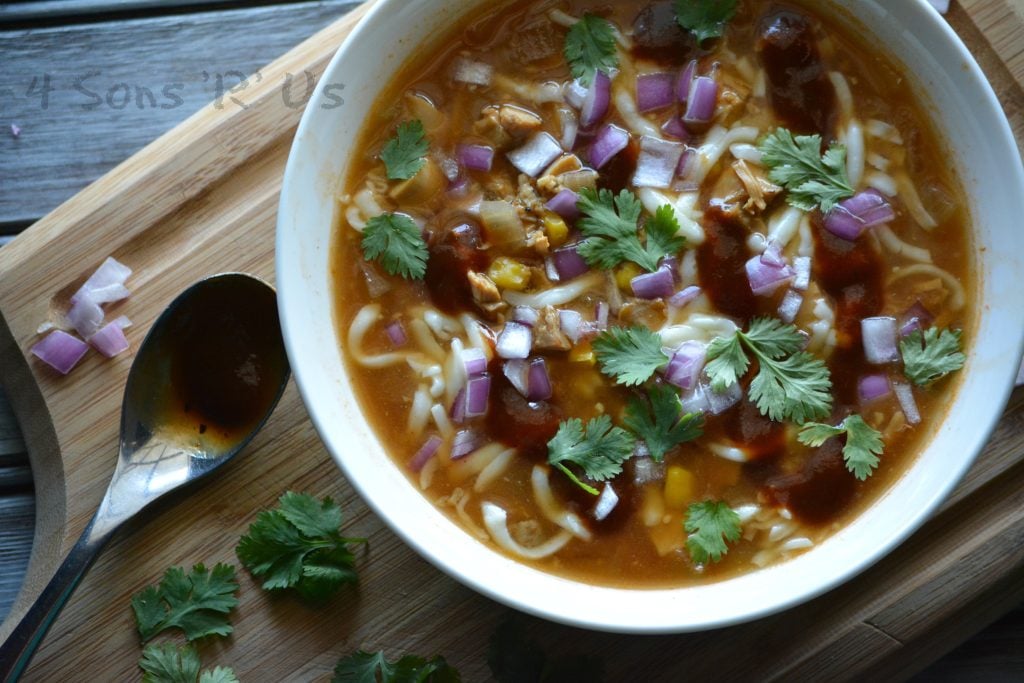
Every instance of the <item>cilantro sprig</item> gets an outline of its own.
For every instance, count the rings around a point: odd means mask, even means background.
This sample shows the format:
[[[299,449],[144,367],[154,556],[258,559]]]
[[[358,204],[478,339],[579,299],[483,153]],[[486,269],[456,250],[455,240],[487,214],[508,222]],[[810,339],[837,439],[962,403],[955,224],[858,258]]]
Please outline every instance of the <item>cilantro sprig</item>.
[[[569,28],[564,45],[564,53],[573,77],[579,79],[582,84],[589,87],[598,71],[608,74],[619,65],[613,26],[606,20],[592,14],[584,14],[582,19]]]
[[[707,355],[709,361],[705,369],[714,390],[720,392],[738,381],[748,370],[750,363],[747,352],[758,361],[759,370],[750,385],[749,394],[761,413],[776,421],[791,420],[800,423],[827,415],[831,410],[832,398],[829,392],[831,385],[830,375],[823,361],[800,349],[803,339],[796,327],[770,318],[758,318],[751,322],[748,332],[738,331],[732,336],[717,338],[709,345]]]
[[[385,166],[388,180],[408,180],[415,176],[424,165],[429,146],[422,122],[417,119],[400,124],[397,129],[396,135],[387,141],[380,152],[380,157]]]
[[[613,426],[609,415],[601,415],[584,424],[578,417],[561,422],[555,435],[548,443],[548,462],[560,470],[582,489],[593,495],[599,495],[596,489],[580,480],[567,464],[578,466],[587,477],[596,481],[603,481],[613,478],[622,472],[623,463],[633,454],[635,442],[631,435],[622,428]]]
[[[583,216],[578,225],[586,239],[578,248],[579,254],[592,266],[610,269],[625,261],[632,261],[648,271],[652,272],[658,269],[660,259],[680,251],[685,245],[685,239],[677,234],[680,226],[671,205],[663,205],[645,223],[646,243],[642,243],[637,228],[643,206],[634,194],[624,189],[617,196],[607,189],[595,190],[587,188],[581,190],[577,205]]]
[[[703,416],[698,413],[683,414],[678,394],[671,387],[664,385],[657,385],[649,388],[647,392],[648,400],[633,397],[627,405],[623,422],[626,427],[645,442],[652,458],[660,463],[667,451],[680,444],[697,439],[703,434]]]
[[[187,640],[191,641],[209,635],[229,635],[233,629],[226,616],[239,602],[234,594],[238,588],[234,566],[219,563],[209,570],[202,564],[196,564],[188,575],[181,567],[172,567],[167,570],[158,585],[145,588],[130,599],[142,641],[146,642],[164,630],[174,628],[182,629]]]
[[[688,535],[686,545],[692,559],[696,564],[706,564],[710,561],[717,562],[728,552],[727,542],[736,542],[741,536],[741,522],[737,513],[723,501],[709,501],[692,504],[688,507],[684,528]]]
[[[601,333],[592,343],[603,373],[616,379],[618,383],[628,386],[639,385],[651,378],[657,370],[665,366],[669,359],[662,350],[661,337],[644,326],[634,326],[629,328],[615,327]]]
[[[674,4],[677,21],[683,28],[693,33],[699,43],[712,38],[717,38],[723,35],[725,25],[732,19],[736,12],[737,0],[675,0]]]
[[[413,220],[404,214],[385,213],[369,219],[363,231],[361,246],[366,260],[378,260],[388,273],[408,279],[422,279],[426,272],[426,267],[429,254],[427,246],[420,229]]]
[[[201,662],[197,650],[192,644],[179,648],[171,643],[149,644],[144,650],[138,666],[144,671],[142,683],[239,683],[233,669],[218,666],[212,670],[201,671]]]
[[[780,128],[765,137],[760,146],[764,162],[769,168],[769,180],[787,190],[787,200],[790,205],[805,211],[811,211],[818,206],[824,214],[830,212],[839,201],[852,196],[855,191],[850,182],[847,171],[845,146],[837,144],[831,144],[824,155],[820,155],[821,135],[800,136],[794,137],[790,131],[784,128]]]
[[[277,509],[261,511],[236,548],[236,553],[243,564],[255,576],[263,579],[262,587],[270,591],[294,588],[304,597],[311,600],[323,600],[338,590],[343,584],[356,582],[357,576],[353,566],[354,556],[348,548],[348,544],[365,543],[367,539],[343,537],[339,531],[342,520],[341,508],[328,497],[321,502],[309,495],[287,492],[280,497]]]
[[[819,423],[806,423],[796,437],[800,442],[811,447],[819,447],[829,439],[837,436],[846,435],[846,442],[842,450],[846,467],[859,480],[865,480],[879,464],[879,456],[885,451],[881,433],[866,423],[860,415],[854,414],[847,417],[837,426]]]
[[[443,657],[438,656],[428,659],[408,654],[395,661],[388,660],[382,652],[370,653],[360,650],[355,653],[340,660],[335,667],[332,683],[460,683],[461,679],[459,672],[447,663]]]
[[[930,328],[923,333],[918,329],[899,342],[904,365],[904,373],[915,385],[924,386],[933,382],[951,372],[961,369],[967,358],[961,351],[961,330]]]

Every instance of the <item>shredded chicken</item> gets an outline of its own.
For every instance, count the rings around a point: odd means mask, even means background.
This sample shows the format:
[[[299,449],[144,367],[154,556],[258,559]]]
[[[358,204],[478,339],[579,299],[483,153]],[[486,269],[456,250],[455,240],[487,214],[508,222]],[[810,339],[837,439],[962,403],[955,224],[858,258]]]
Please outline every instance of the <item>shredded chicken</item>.
[[[467,275],[474,300],[482,311],[493,315],[507,307],[506,303],[502,301],[500,292],[494,282],[485,274],[469,271]]]
[[[482,110],[480,117],[473,125],[474,133],[485,138],[498,149],[504,149],[511,145],[513,139],[501,124],[499,112],[500,108],[494,105],[489,105]]]
[[[538,131],[542,125],[542,119],[536,114],[514,105],[504,104],[499,107],[498,118],[501,127],[514,138],[522,138]]]
[[[534,350],[551,351],[568,351],[571,347],[570,340],[562,333],[558,311],[553,306],[545,306],[540,312],[538,320],[534,326],[534,335],[533,346]]]
[[[759,172],[754,170],[743,160],[737,160],[731,166],[742,183],[749,199],[744,205],[744,210],[752,214],[756,214],[765,210],[769,202],[782,192],[782,188],[772,183]]]

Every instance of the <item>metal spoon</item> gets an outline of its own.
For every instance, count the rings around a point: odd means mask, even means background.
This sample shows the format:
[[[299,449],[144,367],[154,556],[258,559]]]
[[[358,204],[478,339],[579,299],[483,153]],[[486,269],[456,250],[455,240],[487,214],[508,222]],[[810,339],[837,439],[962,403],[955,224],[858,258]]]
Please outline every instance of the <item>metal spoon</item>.
[[[119,460],[101,506],[42,593],[0,648],[0,680],[7,683],[18,680],[45,634],[92,562],[116,530],[155,500],[176,489],[213,472],[240,451],[260,429],[278,402],[290,374],[280,330],[274,290],[261,280],[241,273],[210,276],[187,289],[161,314],[139,348],[128,376],[122,408]]]

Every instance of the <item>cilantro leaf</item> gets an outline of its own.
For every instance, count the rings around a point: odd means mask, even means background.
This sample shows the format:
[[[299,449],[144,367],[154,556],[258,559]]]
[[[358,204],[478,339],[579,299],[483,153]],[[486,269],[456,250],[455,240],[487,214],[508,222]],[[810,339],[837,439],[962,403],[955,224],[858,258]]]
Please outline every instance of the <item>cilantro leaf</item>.
[[[138,665],[143,671],[143,683],[239,683],[233,669],[220,667],[200,672],[201,663],[197,650],[192,644],[179,648],[170,643],[146,645]]]
[[[899,343],[904,364],[904,373],[915,385],[924,386],[954,371],[961,369],[967,359],[961,351],[961,331],[946,329],[941,331],[936,328],[930,328],[923,333],[917,329]]]
[[[564,655],[551,658],[536,640],[529,638],[521,620],[517,618],[510,618],[501,623],[489,640],[487,662],[493,676],[498,683],[599,683],[604,680],[604,667],[600,660],[583,655]]]
[[[681,403],[677,394],[671,387],[664,385],[652,386],[648,391],[649,402],[636,398],[630,400],[625,411],[624,424],[640,438],[644,440],[653,459],[660,462],[667,451],[679,444],[697,439],[703,434],[703,417],[700,413],[683,414]]]
[[[279,500],[279,508],[260,512],[246,534],[240,540],[235,552],[243,564],[255,576],[263,579],[262,588],[269,590],[294,588],[306,599],[317,601],[326,599],[344,584],[356,582],[357,576],[353,566],[354,557],[348,548],[348,544],[365,542],[365,539],[342,537],[339,532],[342,517],[340,508],[328,497],[321,502],[306,494],[287,492]]]
[[[582,85],[589,87],[598,71],[608,74],[619,65],[613,26],[606,20],[592,14],[584,14],[581,20],[570,27],[566,36],[564,47],[564,53],[573,77],[579,79]]]
[[[370,653],[360,650],[355,653],[338,661],[331,683],[390,683],[458,683],[462,680],[457,670],[447,664],[443,657],[437,656],[429,660],[408,654],[395,662],[386,659],[383,652]]]
[[[700,503],[691,504],[688,509],[684,527],[688,534],[686,545],[693,561],[698,564],[705,564],[709,561],[718,562],[728,551],[727,541],[734,542],[740,538],[741,526],[739,515],[723,501],[705,501]]]
[[[598,481],[604,481],[622,473],[622,464],[634,453],[635,441],[624,429],[612,426],[609,415],[601,415],[589,421],[585,427],[580,419],[574,418],[562,422],[555,435],[548,443],[549,456],[547,461],[562,471],[575,483],[592,495],[598,495],[597,490],[581,481],[565,464],[570,463],[579,466],[588,478]]]
[[[669,359],[662,350],[662,344],[660,336],[643,326],[634,326],[629,328],[615,327],[601,333],[593,342],[593,348],[601,365],[601,372],[616,379],[618,383],[630,386],[641,384],[649,379],[659,369],[668,363]]]
[[[744,349],[757,359],[759,368],[749,388],[749,395],[761,413],[776,421],[792,420],[798,423],[826,415],[831,411],[831,378],[823,361],[806,352],[798,351],[802,343],[802,338],[795,326],[784,324],[777,320],[759,317],[752,322],[747,332],[739,331],[733,337],[716,339],[708,347],[706,372],[715,391],[722,391],[736,382],[749,369],[749,360]]]
[[[761,142],[760,148],[764,162],[769,168],[769,180],[788,189],[787,202],[793,206],[805,211],[812,211],[817,205],[824,214],[830,212],[840,200],[853,196],[854,190],[847,175],[846,150],[842,145],[832,144],[824,155],[820,155],[821,143],[820,135],[794,137],[787,129],[779,128]]]
[[[168,569],[158,585],[148,587],[131,598],[131,602],[140,635],[144,643],[165,629],[180,628],[189,641],[208,635],[226,636],[232,632],[232,627],[225,616],[239,603],[234,594],[238,587],[233,566],[219,563],[210,571],[202,564],[196,564],[187,576],[182,568],[174,567]]]
[[[398,126],[396,136],[387,141],[380,152],[380,158],[385,164],[388,180],[408,180],[415,176],[425,164],[425,157],[429,149],[429,144],[425,137],[424,125],[418,120],[403,123]]]
[[[843,448],[843,454],[847,469],[860,480],[865,480],[879,464],[879,456],[884,452],[884,443],[880,432],[866,423],[860,415],[849,415],[840,425],[835,426],[819,423],[806,423],[797,436],[799,442],[812,447],[818,447],[831,438],[846,434],[846,442]]]
[[[700,44],[711,38],[717,38],[723,35],[725,24],[732,19],[736,11],[737,0],[674,0],[675,12],[678,23],[685,29],[692,32]]]
[[[388,273],[408,279],[422,279],[425,274],[429,253],[420,229],[411,218],[402,214],[392,213],[385,213],[369,219],[363,231],[361,246],[366,260],[378,260]]]
[[[642,243],[638,231],[638,223],[643,206],[632,192],[624,189],[617,196],[607,189],[595,190],[587,188],[581,190],[577,205],[583,216],[579,224],[585,239],[578,248],[579,254],[592,266],[610,269],[625,261],[631,261],[652,272],[658,269],[660,258],[676,253],[685,246],[685,239],[677,234],[680,227],[673,208],[667,204],[660,207],[652,217],[645,222],[646,244]]]

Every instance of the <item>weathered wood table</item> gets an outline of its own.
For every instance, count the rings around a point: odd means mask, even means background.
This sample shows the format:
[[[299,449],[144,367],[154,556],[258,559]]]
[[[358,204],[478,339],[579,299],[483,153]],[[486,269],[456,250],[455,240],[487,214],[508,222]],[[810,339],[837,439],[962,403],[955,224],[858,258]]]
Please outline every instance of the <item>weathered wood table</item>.
[[[0,244],[4,243],[99,176],[210,101],[222,107],[239,106],[235,97],[260,76],[259,68],[356,5],[338,0],[282,3],[233,0],[25,0],[0,5]],[[5,614],[18,591],[31,548],[34,524],[33,479],[19,431],[4,396],[0,395],[0,620]],[[919,677],[928,680],[1024,680],[1024,608],[1006,605],[1007,615],[925,670]],[[307,94],[300,75],[283,85],[282,95],[300,106]],[[1024,0],[1001,0],[1023,16]],[[923,662],[907,669],[916,671],[929,663]],[[1024,34],[1015,41],[1024,51]]]

